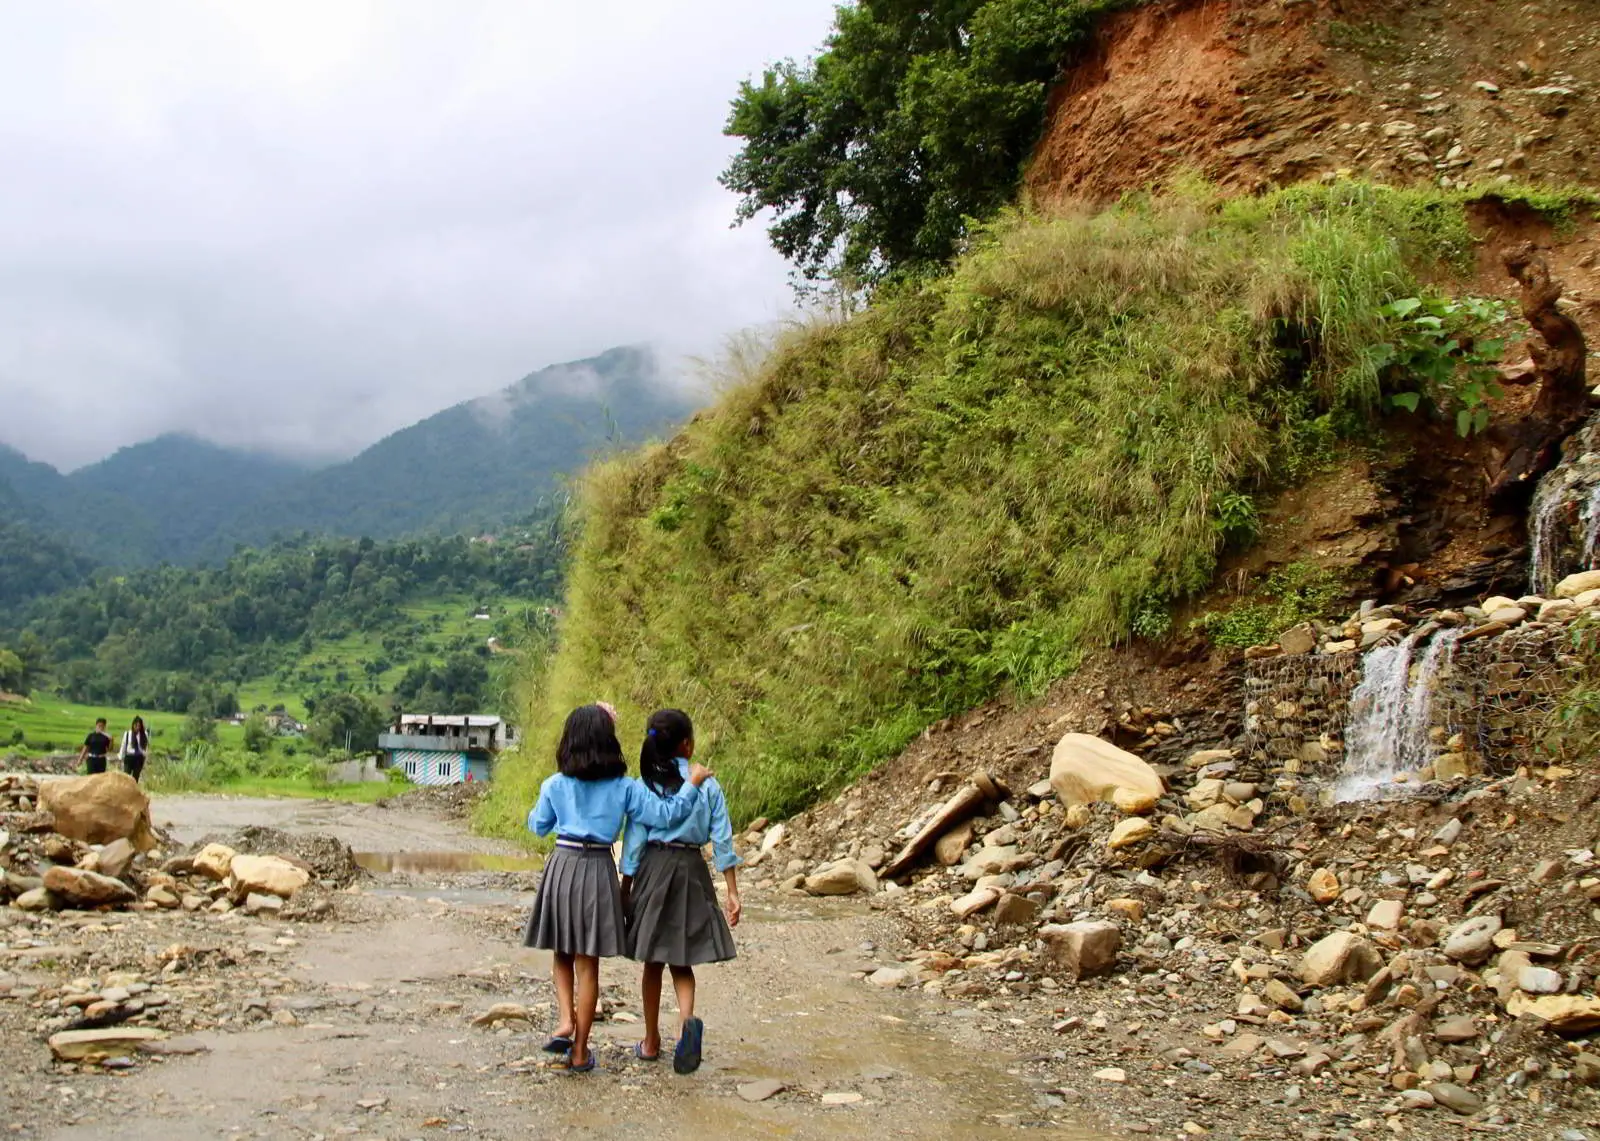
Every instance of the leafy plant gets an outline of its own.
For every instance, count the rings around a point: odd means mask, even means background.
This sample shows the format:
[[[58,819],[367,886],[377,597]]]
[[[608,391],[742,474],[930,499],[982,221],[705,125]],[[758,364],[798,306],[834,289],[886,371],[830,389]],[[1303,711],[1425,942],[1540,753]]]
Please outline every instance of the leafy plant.
[[[1303,621],[1325,616],[1346,592],[1340,577],[1332,572],[1309,563],[1298,562],[1289,564],[1270,573],[1262,584],[1245,599],[1224,611],[1208,611],[1195,620],[1194,626],[1203,632],[1217,645],[1235,648],[1245,648],[1270,642],[1283,631]]]
[[[1390,300],[1379,311],[1396,332],[1393,340],[1374,345],[1370,351],[1373,366],[1390,376],[1394,385],[1417,383],[1417,390],[1390,391],[1388,399],[1391,405],[1414,413],[1425,400],[1444,414],[1454,414],[1457,432],[1464,438],[1487,427],[1490,416],[1489,402],[1504,395],[1496,378],[1506,342],[1484,335],[1507,318],[1503,301],[1477,297],[1449,298],[1432,292]]]

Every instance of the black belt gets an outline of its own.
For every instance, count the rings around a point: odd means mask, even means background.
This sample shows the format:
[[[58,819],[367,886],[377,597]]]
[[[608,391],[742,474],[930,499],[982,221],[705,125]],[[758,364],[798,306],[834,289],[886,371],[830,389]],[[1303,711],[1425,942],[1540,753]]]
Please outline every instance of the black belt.
[[[698,852],[702,850],[702,845],[687,842],[675,841],[649,841],[647,846],[657,848],[692,851]]]
[[[608,844],[584,840],[573,839],[565,837],[557,837],[556,846],[570,849],[600,851],[610,851],[612,846]]]

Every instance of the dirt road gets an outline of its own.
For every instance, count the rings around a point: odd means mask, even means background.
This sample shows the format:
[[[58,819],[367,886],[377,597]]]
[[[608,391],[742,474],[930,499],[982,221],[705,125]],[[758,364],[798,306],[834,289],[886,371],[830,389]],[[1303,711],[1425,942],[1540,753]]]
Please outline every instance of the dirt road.
[[[709,1028],[705,1066],[694,1077],[676,1077],[668,1063],[639,1063],[628,1051],[639,1034],[636,973],[621,959],[605,964],[607,1020],[597,1027],[602,1071],[575,1077],[541,1068],[551,1000],[548,957],[520,948],[517,937],[533,874],[432,873],[369,877],[338,897],[331,918],[306,923],[147,912],[74,927],[90,944],[79,963],[50,971],[56,980],[105,972],[115,956],[146,972],[178,943],[192,945],[188,961],[233,964],[218,975],[156,973],[156,985],[196,1011],[195,1055],[151,1058],[124,1072],[54,1067],[35,1031],[22,1042],[16,1002],[0,1002],[7,1046],[0,1058],[12,1135],[54,1141],[185,1141],[202,1138],[418,1138],[450,1132],[488,1138],[615,1136],[628,1127],[650,1137],[1012,1137],[1104,1138],[1074,1126],[1070,1091],[1055,1091],[1049,1059],[1012,1060],[996,1051],[979,1009],[873,988],[859,972],[892,963],[896,937],[865,904],[750,898],[736,962],[703,971],[701,1010]],[[250,823],[336,834],[364,852],[495,852],[498,846],[466,835],[457,823],[403,808],[169,797],[154,812],[184,840]],[[499,1001],[525,1004],[535,1020],[479,1030],[469,1020]],[[746,1102],[737,1088],[766,1077],[788,1088],[763,1102]],[[46,957],[28,960],[43,994]],[[65,926],[34,937],[65,942]]]

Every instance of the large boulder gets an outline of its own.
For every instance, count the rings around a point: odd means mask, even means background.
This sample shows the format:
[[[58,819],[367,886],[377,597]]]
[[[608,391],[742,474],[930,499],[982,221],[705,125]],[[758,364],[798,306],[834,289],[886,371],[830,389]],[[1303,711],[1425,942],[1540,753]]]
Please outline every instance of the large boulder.
[[[1047,952],[1058,967],[1071,978],[1075,980],[1106,972],[1115,965],[1123,940],[1117,924],[1105,921],[1087,921],[1062,925],[1050,924],[1039,928],[1039,934],[1046,944]]]
[[[137,897],[133,889],[118,879],[83,869],[63,866],[51,866],[42,876],[44,889],[72,906],[88,908],[119,905],[131,902]]]
[[[1576,599],[1581,595],[1600,587],[1600,570],[1590,570],[1576,573],[1565,578],[1556,586],[1555,595],[1556,599]]]
[[[193,856],[190,862],[193,871],[216,881],[223,881],[228,877],[236,852],[231,847],[218,843],[209,843]]]
[[[855,860],[846,858],[819,868],[804,880],[804,890],[810,895],[844,895],[873,890],[875,886],[875,878],[870,870]],[[873,882],[869,887],[869,876]]]
[[[1050,784],[1061,802],[1067,806],[1114,800],[1117,788],[1158,798],[1164,791],[1163,781],[1153,768],[1140,758],[1105,741],[1087,734],[1069,733],[1060,739],[1053,752],[1050,770]]]
[[[63,836],[90,844],[110,844],[118,840],[128,840],[137,851],[147,851],[157,846],[151,825],[149,800],[137,782],[123,772],[108,772],[85,777],[53,779],[41,782],[39,797],[40,808],[53,814],[55,831]]]
[[[275,856],[235,855],[231,861],[230,872],[233,887],[232,893],[236,900],[242,901],[252,893],[271,895],[286,899],[290,898],[310,881],[309,872],[285,859]]]
[[[1308,949],[1303,956],[1298,972],[1301,980],[1310,986],[1325,987],[1354,982],[1366,982],[1382,968],[1382,956],[1373,944],[1349,932],[1339,931],[1328,935]]]

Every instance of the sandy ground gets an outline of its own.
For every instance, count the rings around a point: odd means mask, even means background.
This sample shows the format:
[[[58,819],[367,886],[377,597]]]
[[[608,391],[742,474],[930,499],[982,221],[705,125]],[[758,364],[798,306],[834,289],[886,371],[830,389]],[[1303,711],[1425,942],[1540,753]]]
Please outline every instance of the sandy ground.
[[[253,973],[219,988],[217,1027],[197,1033],[205,1053],[147,1060],[122,1073],[54,1068],[35,1036],[20,1059],[7,1048],[10,1135],[54,1141],[185,1141],[202,1138],[412,1138],[454,1133],[490,1138],[613,1136],[630,1127],[653,1137],[779,1136],[792,1138],[1049,1136],[1085,1140],[1115,1136],[1076,1127],[1073,1108],[1033,1066],[1006,1056],[980,1028],[981,1011],[870,987],[856,972],[892,962],[893,935],[884,919],[860,903],[749,898],[736,962],[703,970],[700,1011],[709,1026],[705,1065],[690,1078],[674,1075],[669,1062],[641,1063],[628,1053],[639,1034],[637,976],[631,963],[608,961],[602,976],[613,1017],[597,1027],[602,1071],[573,1077],[539,1067],[551,1001],[548,957],[519,947],[517,938],[532,876],[440,874],[368,878],[338,907],[338,920],[295,924],[272,921],[245,932],[270,947]],[[363,851],[495,851],[499,846],[466,835],[456,823],[404,809],[198,797],[160,800],[154,815],[186,840],[253,822],[293,831],[331,832]],[[207,923],[208,918],[149,913],[127,921],[118,938],[141,935],[149,947],[196,934],[169,928],[173,922]],[[535,1021],[486,1030],[470,1027],[471,1016],[506,1000],[529,1006]],[[776,1078],[789,1088],[758,1104],[741,1099],[737,1087],[760,1078]],[[848,1105],[828,1106],[827,1095],[860,1095]]]

